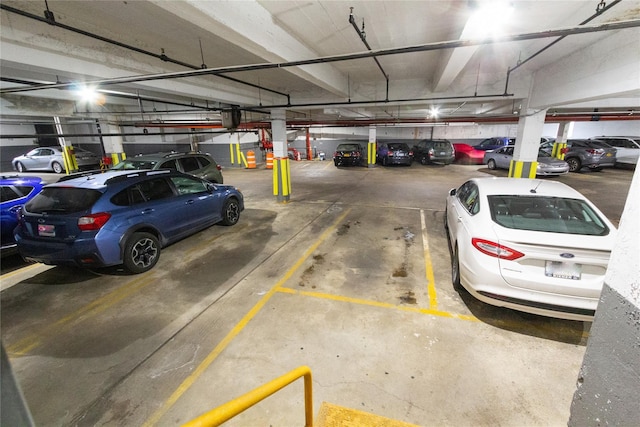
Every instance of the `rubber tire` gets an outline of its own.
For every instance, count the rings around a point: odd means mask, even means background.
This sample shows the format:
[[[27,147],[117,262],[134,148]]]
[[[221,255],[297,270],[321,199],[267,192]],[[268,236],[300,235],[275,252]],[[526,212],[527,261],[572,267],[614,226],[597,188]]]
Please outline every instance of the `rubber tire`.
[[[572,172],[579,172],[582,167],[580,159],[575,157],[573,157],[564,160],[569,164],[569,171]]]
[[[494,159],[489,159],[489,162],[488,160],[487,165],[488,169],[493,170],[497,169],[496,168],[496,164]]]
[[[16,170],[21,173],[26,171],[27,170],[21,162],[17,162],[15,166],[16,166]]]
[[[52,164],[52,168],[53,172],[59,174],[64,172],[64,169],[61,164],[57,162],[53,162]]]
[[[235,225],[238,221],[240,217],[240,207],[238,201],[235,199],[228,199],[225,203],[223,207],[222,214],[222,219],[221,224],[227,226]]]
[[[458,248],[457,244],[456,244],[452,254],[451,262],[452,276],[452,283],[455,290],[459,292],[463,289],[460,281],[460,270],[458,252]]]
[[[159,259],[161,250],[159,240],[152,234],[144,232],[135,232],[128,240],[125,246],[123,257],[123,263],[125,268],[131,273],[138,274],[148,271],[156,265]]]
[[[420,160],[420,162],[422,165],[426,165],[430,163],[429,162],[427,158],[427,156],[422,156]]]
[[[334,164],[337,168],[338,167],[340,166],[340,163],[336,160],[335,159]]]

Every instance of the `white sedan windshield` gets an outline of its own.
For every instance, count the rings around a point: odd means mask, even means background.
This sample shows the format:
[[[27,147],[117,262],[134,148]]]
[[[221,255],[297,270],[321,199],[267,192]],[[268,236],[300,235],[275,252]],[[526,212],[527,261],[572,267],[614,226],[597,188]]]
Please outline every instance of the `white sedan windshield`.
[[[609,233],[609,229],[602,220],[590,206],[582,200],[552,197],[538,196],[494,195],[488,197],[492,220],[503,227],[515,229],[558,233],[601,236]]]

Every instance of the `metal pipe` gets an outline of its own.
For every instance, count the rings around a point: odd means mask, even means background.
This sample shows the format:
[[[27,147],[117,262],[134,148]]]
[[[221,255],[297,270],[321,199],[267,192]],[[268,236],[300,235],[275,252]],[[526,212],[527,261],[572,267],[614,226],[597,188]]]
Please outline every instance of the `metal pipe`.
[[[161,54],[158,54],[102,36],[55,21],[53,13],[48,8],[45,12],[45,18],[0,3],[0,9],[43,22],[73,32],[130,50],[168,62],[183,66],[187,68],[196,69],[202,69],[202,65],[200,67],[171,58],[166,55],[163,50]],[[275,90],[263,87],[231,77],[222,75],[217,76],[231,81],[270,92],[279,95],[288,97],[289,95]]]
[[[349,21],[352,25],[352,26],[359,36],[361,40],[370,52],[372,50],[367,41],[366,42],[366,37],[363,31],[358,28],[353,15],[353,7],[351,7],[351,12],[349,16]],[[385,78],[386,82],[386,92],[387,96],[386,99],[388,99],[389,87],[389,77],[382,67],[378,59],[374,56],[373,58]],[[363,22],[363,30],[364,28],[364,20]]]
[[[506,78],[505,91],[506,94],[508,90],[509,78],[511,72],[519,68],[527,62],[531,60],[551,47],[562,40],[567,37],[566,35],[558,38],[525,59],[519,62],[513,67],[508,69]],[[601,9],[597,8],[595,13],[585,20],[578,24],[579,26],[583,26],[610,9],[623,0],[615,0],[610,4],[605,6]]]
[[[483,38],[475,40],[459,40],[429,43],[398,48],[381,49],[357,53],[328,56],[312,59],[275,63],[265,63],[173,72],[88,81],[84,84],[95,85],[107,85],[148,81],[222,74],[229,73],[293,67],[361,59],[383,56],[422,52],[471,46],[529,40],[606,31],[620,30],[629,28],[640,27],[640,19],[629,20],[605,23],[593,26],[585,26],[565,28],[513,35]],[[58,88],[68,88],[78,84],[74,83],[62,83],[38,85],[28,88],[10,88],[0,89],[0,93],[9,93]]]

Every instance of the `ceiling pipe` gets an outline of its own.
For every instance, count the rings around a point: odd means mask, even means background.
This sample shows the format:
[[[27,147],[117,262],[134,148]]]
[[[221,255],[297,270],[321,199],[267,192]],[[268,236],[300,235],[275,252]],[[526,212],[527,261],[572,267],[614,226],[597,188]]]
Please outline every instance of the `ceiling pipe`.
[[[548,49],[562,40],[567,37],[566,35],[558,38],[545,46],[527,58],[523,60],[519,60],[517,64],[513,67],[508,69],[506,77],[505,90],[505,94],[508,93],[509,78],[511,73],[519,68],[523,65]],[[604,2],[601,1],[596,9],[596,13],[592,15],[588,18],[577,25],[581,26],[585,25],[601,15],[622,1],[623,0],[614,0],[611,4],[602,6]]]
[[[92,38],[126,49],[167,62],[193,69],[202,69],[207,67],[193,65],[168,57],[162,49],[162,54],[158,54],[102,36],[77,28],[57,22],[52,11],[47,8],[44,18],[16,8],[0,3],[0,9],[42,22],[82,35]],[[289,98],[289,94],[284,93],[247,82],[228,76],[222,75],[218,75],[218,77],[244,85],[263,90],[282,96]]]
[[[350,7],[349,21],[356,32],[359,36],[361,40],[369,51],[373,51],[366,40],[366,35],[364,31],[364,19],[362,25],[362,32],[358,27],[355,20],[353,13],[353,7]],[[378,59],[374,56],[373,58],[385,78],[386,82],[386,100],[388,100],[389,88],[389,77],[382,67]]]
[[[471,116],[454,118],[443,120],[403,119],[368,119],[324,121],[299,119],[300,120],[288,120],[286,124],[288,129],[330,127],[366,127],[373,125],[421,124],[427,126],[446,126],[453,123],[517,123],[518,118],[510,116],[480,118]],[[203,134],[226,134],[230,132],[220,124],[185,123],[175,124],[152,122],[137,122],[126,126],[133,126],[137,128],[161,128],[190,129],[190,132],[152,132],[142,133],[138,132],[94,133],[39,134],[1,134],[0,138],[25,139],[33,138],[82,137],[146,136],[186,135]],[[580,114],[571,113],[563,114],[547,114],[545,121],[550,123],[569,122],[578,122],[593,121],[593,112]],[[640,120],[640,113],[621,114],[617,113],[599,113],[599,121],[613,121]],[[242,122],[234,132],[253,132],[262,128],[270,128],[270,121]],[[211,129],[221,129],[217,131]]]
[[[184,71],[105,79],[83,82],[90,85],[108,85],[158,80],[215,75],[239,72],[286,68],[369,58],[380,56],[395,55],[481,45],[538,39],[588,33],[619,30],[636,27],[640,27],[640,19],[629,20],[605,23],[593,26],[585,26],[565,28],[513,35],[482,38],[477,40],[459,40],[429,43],[398,48],[381,49],[357,53],[328,56],[312,59],[275,63],[266,63],[232,66]],[[10,88],[0,89],[0,93],[11,93],[60,88],[69,88],[78,84],[74,82],[37,85],[27,88]]]

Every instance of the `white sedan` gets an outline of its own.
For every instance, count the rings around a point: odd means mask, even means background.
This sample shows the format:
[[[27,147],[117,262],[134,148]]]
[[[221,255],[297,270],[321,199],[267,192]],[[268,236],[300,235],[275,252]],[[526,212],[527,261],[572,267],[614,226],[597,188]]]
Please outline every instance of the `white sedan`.
[[[466,182],[458,188],[450,190],[446,201],[445,226],[450,244],[452,264],[452,282],[458,291],[465,289],[477,299],[490,304],[545,316],[585,321],[592,321],[599,299],[607,267],[617,230],[601,211],[580,193],[565,184],[556,181],[507,178],[476,178]]]

